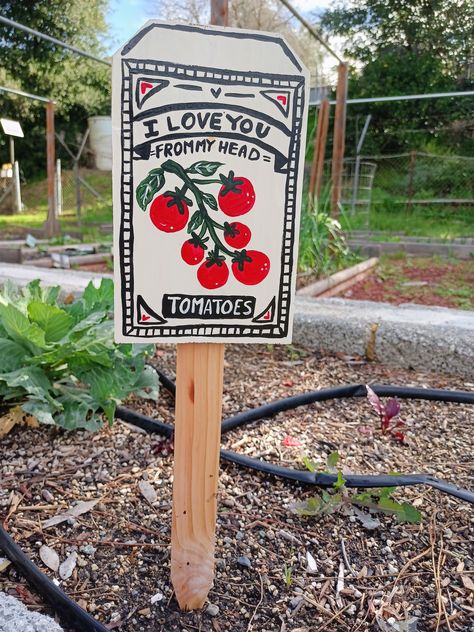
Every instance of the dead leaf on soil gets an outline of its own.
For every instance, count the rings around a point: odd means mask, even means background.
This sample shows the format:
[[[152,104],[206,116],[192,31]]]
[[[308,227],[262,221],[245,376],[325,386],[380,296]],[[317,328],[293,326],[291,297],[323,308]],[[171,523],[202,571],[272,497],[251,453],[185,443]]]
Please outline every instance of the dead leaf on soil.
[[[0,417],[0,438],[6,436],[15,425],[25,425],[29,427],[35,428],[39,427],[39,422],[35,417],[26,413],[22,410],[21,406],[18,405],[8,410],[6,414]]]
[[[77,562],[77,552],[74,551],[68,556],[64,562],[60,565],[59,570],[59,574],[62,579],[65,580],[71,577]]]
[[[0,557],[0,572],[4,571],[11,563],[11,561],[10,560],[6,558]]]
[[[60,562],[58,554],[51,548],[46,545],[42,545],[39,552],[40,557],[44,564],[49,568],[55,572],[57,572],[59,567]]]
[[[157,494],[154,488],[149,482],[144,480],[139,480],[138,485],[139,489],[144,498],[152,505],[157,499]]]
[[[80,501],[63,513],[53,517],[43,522],[42,527],[47,528],[57,525],[71,518],[76,518],[85,513],[91,510],[100,500],[101,498],[89,501]]]
[[[469,576],[462,575],[461,578],[463,584],[466,589],[474,592],[474,583]]]

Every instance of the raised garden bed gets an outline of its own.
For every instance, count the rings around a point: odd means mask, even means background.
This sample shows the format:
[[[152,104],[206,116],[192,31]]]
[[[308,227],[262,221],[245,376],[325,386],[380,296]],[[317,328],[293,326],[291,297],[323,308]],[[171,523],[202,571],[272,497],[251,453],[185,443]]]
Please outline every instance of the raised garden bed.
[[[473,516],[467,504],[425,488],[405,488],[394,494],[398,500],[409,500],[425,515],[422,524],[397,524],[393,518],[377,515],[380,524],[369,531],[354,518],[337,513],[317,520],[293,514],[290,505],[314,495],[316,491],[223,463],[220,485],[216,582],[204,611],[188,613],[179,612],[169,582],[169,550],[171,514],[172,445],[158,436],[144,434],[119,422],[96,434],[62,432],[49,427],[17,429],[1,440],[3,460],[0,481],[0,504],[3,521],[11,535],[49,576],[56,578],[67,593],[102,622],[124,632],[176,631],[289,632],[397,630],[389,624],[409,621],[420,632],[446,629],[468,631],[474,612]],[[404,400],[401,415],[406,424],[407,444],[380,435],[377,420],[366,400],[335,400],[291,411],[223,435],[223,447],[279,464],[302,468],[302,454],[321,464],[334,449],[340,453],[343,466],[353,472],[379,473],[424,471],[473,489],[474,468],[469,448],[474,441],[471,406]],[[226,352],[224,417],[278,398],[343,383],[390,383],[472,390],[474,384],[445,376],[391,370],[350,357],[317,356],[295,348],[229,346]],[[78,556],[71,576],[64,580],[44,565],[38,553],[44,543],[56,551],[62,563],[74,550]],[[42,609],[42,605],[10,567],[0,573],[0,588]],[[138,399],[128,405],[172,424],[173,400],[164,390],[157,408]],[[68,509],[74,502],[96,500],[97,504],[79,517],[45,529],[44,521]],[[173,376],[174,351],[168,346],[158,348],[155,364]],[[299,446],[291,447],[288,437],[299,440]]]
[[[367,277],[340,294],[341,297],[359,300],[368,300],[392,303],[397,305],[403,303],[414,303],[464,309],[474,309],[474,261],[457,261],[435,257],[411,257],[398,254],[382,258],[377,268]]]

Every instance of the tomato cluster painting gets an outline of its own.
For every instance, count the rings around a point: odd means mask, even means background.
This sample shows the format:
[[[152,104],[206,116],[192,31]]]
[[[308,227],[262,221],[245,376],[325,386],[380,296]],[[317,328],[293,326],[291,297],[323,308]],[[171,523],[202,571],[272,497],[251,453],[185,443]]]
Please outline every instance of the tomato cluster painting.
[[[256,194],[253,184],[248,178],[237,175],[231,170],[225,171],[223,163],[200,160],[186,169],[173,160],[167,160],[161,166],[150,171],[137,187],[136,198],[141,209],[149,214],[151,223],[157,230],[167,233],[186,232],[187,238],[181,246],[180,258],[186,265],[197,266],[197,280],[202,287],[212,291],[225,286],[231,273],[238,282],[247,286],[259,285],[270,272],[270,260],[266,253],[255,249],[246,249],[252,239],[251,229],[244,222],[227,220],[253,213],[256,201]],[[167,176],[178,176],[182,185],[172,190],[166,190]]]

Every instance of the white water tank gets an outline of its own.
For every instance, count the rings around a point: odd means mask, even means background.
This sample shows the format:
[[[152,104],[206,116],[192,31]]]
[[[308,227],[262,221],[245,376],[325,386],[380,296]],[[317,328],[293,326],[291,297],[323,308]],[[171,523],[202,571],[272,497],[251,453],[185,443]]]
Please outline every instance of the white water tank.
[[[88,123],[90,131],[89,138],[89,144],[94,156],[95,167],[99,170],[112,171],[112,122],[110,116],[95,116],[88,119]]]

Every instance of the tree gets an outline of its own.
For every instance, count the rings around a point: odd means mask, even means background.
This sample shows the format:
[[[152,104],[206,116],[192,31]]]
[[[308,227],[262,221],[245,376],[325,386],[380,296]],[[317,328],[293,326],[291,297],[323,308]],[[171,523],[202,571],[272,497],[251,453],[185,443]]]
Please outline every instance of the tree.
[[[471,0],[339,0],[338,4],[322,16],[321,25],[327,33],[343,38],[345,55],[355,61],[352,68],[349,92],[350,98],[445,92],[472,89],[471,67],[474,60],[474,5]],[[370,131],[364,152],[387,152],[420,148],[428,144],[448,144],[460,151],[464,139],[456,138],[453,131],[458,123],[472,117],[472,101],[466,98],[369,104],[349,107],[349,117],[372,115]],[[349,126],[348,147],[353,146],[355,139],[350,136],[354,129]]]
[[[335,8],[325,12],[321,24],[324,29],[345,39],[345,54],[364,63],[372,61],[386,50],[398,49],[414,55],[431,55],[439,58],[445,71],[452,76],[466,76],[467,69],[474,60],[474,3],[470,0],[339,0]]]
[[[57,127],[64,130],[70,139],[85,131],[87,117],[94,114],[105,114],[110,112],[110,70],[106,66],[92,60],[83,58],[58,46],[12,27],[0,23],[0,52],[2,63],[0,70],[0,85],[17,88],[27,92],[53,99],[56,103]],[[6,17],[101,57],[105,55],[102,40],[107,28],[104,17],[108,0],[24,0],[20,2],[0,0],[0,14]],[[2,116],[20,120],[26,132],[26,138],[17,144],[17,154],[24,172],[29,177],[45,168],[45,121],[44,104],[4,93],[0,93],[0,105]],[[0,146],[4,162],[8,158],[5,150]],[[3,136],[0,141],[5,148],[5,140]]]
[[[282,35],[308,67],[312,76],[312,83],[317,86],[323,81],[321,67],[322,54],[320,46],[309,34],[305,29],[296,25],[294,19],[285,7],[277,0],[229,0],[229,26],[244,29],[274,32]],[[210,17],[210,0],[181,0],[177,2],[173,0],[159,0],[153,4],[153,14],[158,15],[164,19],[175,20],[197,24],[208,24]]]

